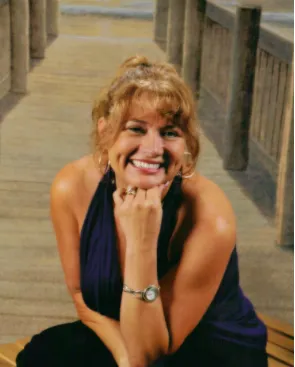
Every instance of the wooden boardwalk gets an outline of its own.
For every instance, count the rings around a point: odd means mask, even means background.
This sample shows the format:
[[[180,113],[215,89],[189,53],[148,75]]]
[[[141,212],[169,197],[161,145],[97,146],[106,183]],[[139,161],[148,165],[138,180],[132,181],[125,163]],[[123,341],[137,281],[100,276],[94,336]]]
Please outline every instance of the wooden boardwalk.
[[[143,54],[154,60],[164,60],[164,54],[152,41],[152,22],[113,19],[83,16],[79,17],[62,16],[60,35],[47,50],[47,58],[35,66],[29,77],[29,93],[6,115],[1,124],[0,189],[0,343],[9,342],[37,332],[52,325],[73,320],[75,316],[75,311],[65,287],[49,216],[49,190],[51,181],[58,170],[68,162],[89,153],[89,135],[91,128],[90,116],[92,101],[99,90],[113,75],[120,63],[130,55]],[[238,217],[239,233],[238,247],[240,255],[241,281],[245,291],[260,311],[290,322],[293,318],[293,255],[274,246],[274,228],[247,197],[235,180],[222,169],[222,163],[213,145],[203,135],[202,142],[202,154],[199,164],[200,171],[220,185],[229,196]]]

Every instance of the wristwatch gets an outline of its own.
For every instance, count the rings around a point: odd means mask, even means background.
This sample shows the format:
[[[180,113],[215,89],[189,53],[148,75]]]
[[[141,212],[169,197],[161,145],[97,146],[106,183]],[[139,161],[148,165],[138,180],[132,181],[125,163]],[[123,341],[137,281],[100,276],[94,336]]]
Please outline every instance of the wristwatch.
[[[156,300],[159,295],[160,287],[158,287],[154,285],[150,285],[146,288],[143,290],[134,290],[129,287],[125,284],[123,286],[123,291],[129,293],[138,298],[146,302],[152,302]]]

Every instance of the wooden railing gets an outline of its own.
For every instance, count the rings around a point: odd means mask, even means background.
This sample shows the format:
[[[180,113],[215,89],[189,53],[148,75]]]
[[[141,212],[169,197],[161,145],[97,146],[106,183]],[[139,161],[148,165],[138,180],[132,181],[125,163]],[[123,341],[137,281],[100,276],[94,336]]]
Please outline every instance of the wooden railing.
[[[58,32],[58,21],[59,7],[58,0],[0,0],[0,99],[10,92],[25,94],[27,90],[27,77],[30,67],[30,59],[37,58],[41,59],[45,57],[45,51],[49,38],[57,36]]]
[[[293,210],[285,210],[293,199],[293,178],[289,171],[293,169],[293,137],[286,137],[286,131],[292,131],[293,121],[289,109],[293,110],[293,103],[287,102],[294,89],[290,87],[293,55],[293,40],[274,31],[268,26],[260,22],[261,9],[245,7],[226,7],[218,5],[214,0],[188,0],[184,1],[170,0],[157,0],[155,23],[160,22],[161,26],[155,25],[154,39],[167,54],[168,61],[174,63],[186,82],[190,85],[198,99],[201,86],[214,97],[224,111],[227,117],[224,128],[224,136],[219,137],[224,140],[224,169],[243,170],[247,168],[249,149],[253,149],[261,162],[277,184],[277,193],[276,216],[278,226],[277,244],[282,245],[293,245]],[[176,28],[179,29],[184,28],[182,43],[183,57],[170,58],[174,50],[181,49],[180,44],[175,44],[175,37],[171,37]],[[248,32],[257,32],[258,42],[252,42]],[[188,36],[188,32],[194,35],[195,40]],[[283,195],[281,182],[285,182]],[[288,144],[288,150],[284,149],[284,144]],[[180,12],[179,6],[186,8]],[[288,170],[281,168],[287,166]],[[178,18],[173,13],[177,12]],[[173,25],[177,21],[177,27]]]
[[[265,167],[272,176],[275,182],[277,180],[278,166],[281,154],[281,142],[284,120],[284,113],[286,105],[286,98],[290,77],[293,45],[275,34],[271,34],[263,28],[258,45],[257,52],[252,108],[250,127],[251,146],[257,149]],[[228,111],[230,86],[231,57],[234,27],[234,12],[227,12],[228,18],[213,11],[213,4],[207,8],[207,16],[205,20],[205,27],[202,58],[202,84],[206,89],[223,107],[226,113]],[[281,47],[277,46],[281,42]]]

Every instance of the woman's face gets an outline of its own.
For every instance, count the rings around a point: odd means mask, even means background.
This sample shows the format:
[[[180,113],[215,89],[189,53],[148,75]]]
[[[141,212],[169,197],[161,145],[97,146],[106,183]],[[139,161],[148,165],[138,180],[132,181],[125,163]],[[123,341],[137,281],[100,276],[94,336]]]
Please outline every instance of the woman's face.
[[[129,186],[147,189],[160,185],[172,180],[179,171],[183,163],[185,147],[185,140],[184,135],[181,129],[165,119],[154,109],[147,104],[142,100],[132,104],[128,119],[124,125],[116,141],[109,150],[109,159],[116,176],[116,181],[117,187],[126,188]]]

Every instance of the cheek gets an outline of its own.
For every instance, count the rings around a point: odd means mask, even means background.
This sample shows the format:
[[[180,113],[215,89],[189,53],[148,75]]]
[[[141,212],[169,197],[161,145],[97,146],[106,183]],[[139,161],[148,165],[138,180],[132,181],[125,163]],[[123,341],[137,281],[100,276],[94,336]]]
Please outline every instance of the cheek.
[[[115,143],[109,150],[109,157],[111,157],[114,159],[118,159],[119,156],[124,156],[129,154],[135,149],[136,145],[133,139],[123,138],[119,138]]]
[[[168,152],[169,152],[173,159],[177,161],[181,161],[183,158],[184,157],[185,145],[183,142],[178,142],[180,143],[176,144],[171,143],[166,145],[166,148]]]

